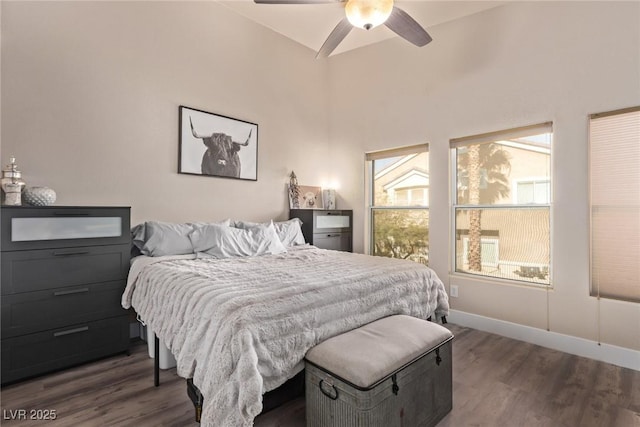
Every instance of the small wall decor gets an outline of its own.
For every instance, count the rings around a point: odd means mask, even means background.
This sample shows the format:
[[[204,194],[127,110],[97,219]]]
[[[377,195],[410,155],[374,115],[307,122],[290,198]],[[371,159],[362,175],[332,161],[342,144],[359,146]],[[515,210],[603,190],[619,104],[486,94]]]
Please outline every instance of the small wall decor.
[[[258,125],[253,123],[187,107],[179,106],[179,150],[178,173],[240,179],[257,181]]]
[[[290,209],[323,209],[324,207],[321,187],[313,186],[308,186],[298,185],[297,188],[298,189],[297,196],[289,192],[290,200]]]

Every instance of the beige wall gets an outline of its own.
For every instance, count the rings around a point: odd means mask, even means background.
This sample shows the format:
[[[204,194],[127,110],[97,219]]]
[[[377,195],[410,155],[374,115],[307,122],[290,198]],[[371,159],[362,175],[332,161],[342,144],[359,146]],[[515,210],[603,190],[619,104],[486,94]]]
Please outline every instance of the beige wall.
[[[151,219],[174,221],[217,219],[229,217],[257,220],[286,217],[288,210],[285,187],[291,169],[295,170],[301,184],[318,185],[333,178],[325,174],[328,151],[327,63],[315,60],[312,51],[246,19],[214,2],[2,2],[2,102],[1,161],[4,166],[14,154],[28,184],[50,186],[57,191],[59,205],[131,205],[133,223]],[[177,174],[179,104],[253,122],[259,125],[258,182]]]
[[[598,301],[589,296],[589,225],[587,157],[587,114],[640,104],[640,4],[603,2],[516,2],[429,29],[434,41],[420,50],[397,38],[330,59],[331,108],[330,151],[340,160],[335,166],[344,172],[342,181],[350,184],[341,191],[353,198],[357,250],[363,250],[365,210],[363,152],[426,142],[430,142],[430,264],[446,283],[459,285],[459,297],[451,300],[452,307],[459,310],[584,338],[640,350],[640,305],[609,300]],[[553,290],[549,292],[525,286],[508,285],[451,274],[450,204],[449,177],[450,168],[448,143],[449,139],[539,123],[554,121],[554,143],[552,161],[554,203],[552,210],[552,246]]]

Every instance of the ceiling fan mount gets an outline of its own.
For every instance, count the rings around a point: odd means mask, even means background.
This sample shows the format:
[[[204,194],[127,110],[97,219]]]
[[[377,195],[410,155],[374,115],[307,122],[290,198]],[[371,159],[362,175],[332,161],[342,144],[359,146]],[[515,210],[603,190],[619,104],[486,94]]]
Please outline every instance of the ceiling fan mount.
[[[383,24],[401,37],[415,45],[420,47],[429,43],[432,39],[423,27],[404,11],[393,4],[395,0],[253,0],[258,4],[311,4],[334,3],[345,3],[345,17],[341,20],[330,34],[315,57],[328,57],[354,27],[369,30],[379,25]]]

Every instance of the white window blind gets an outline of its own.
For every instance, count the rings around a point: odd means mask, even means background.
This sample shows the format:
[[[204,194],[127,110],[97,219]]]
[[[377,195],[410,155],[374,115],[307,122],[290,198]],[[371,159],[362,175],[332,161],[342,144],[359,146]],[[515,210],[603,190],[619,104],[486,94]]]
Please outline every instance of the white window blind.
[[[590,179],[591,201],[591,295],[640,302],[640,107],[607,113],[592,115],[590,121]]]
[[[367,161],[379,160],[396,157],[405,156],[422,153],[428,152],[428,144],[420,144],[416,145],[406,146],[364,153]]]

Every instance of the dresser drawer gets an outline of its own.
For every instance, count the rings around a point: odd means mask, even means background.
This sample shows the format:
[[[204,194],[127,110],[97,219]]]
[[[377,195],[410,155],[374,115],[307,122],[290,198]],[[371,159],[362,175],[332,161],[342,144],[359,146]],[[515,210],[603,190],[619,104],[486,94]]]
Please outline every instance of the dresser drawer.
[[[45,332],[30,334],[2,340],[1,347],[1,358],[2,384],[62,368],[93,359],[128,350],[129,338],[128,315],[92,322],[78,324]]]
[[[314,217],[313,224],[314,225],[313,232],[316,233],[347,232],[352,229],[352,211],[330,210],[314,210],[313,213]]]
[[[303,224],[303,233],[306,229],[314,233],[323,233],[350,232],[352,229],[352,210],[322,210],[300,209],[290,209],[290,218],[298,218],[302,220]]]
[[[324,249],[343,251],[349,252],[352,250],[351,245],[351,233],[318,233],[313,235],[313,245],[319,248]]]
[[[124,244],[130,242],[130,221],[129,217],[130,207],[78,207],[48,206],[46,207],[3,207],[0,222],[0,231],[3,235],[1,251],[46,249],[44,248],[60,248],[99,245],[111,245]]]
[[[125,281],[116,281],[88,285],[9,295],[2,297],[1,317],[2,339],[62,327],[69,325],[127,314],[120,304],[123,290],[125,285]]]
[[[2,253],[1,266],[1,283],[3,295],[35,291],[95,283],[122,280],[126,278],[129,266],[129,254],[130,248],[129,244],[96,247],[82,247],[42,250],[6,252]]]

